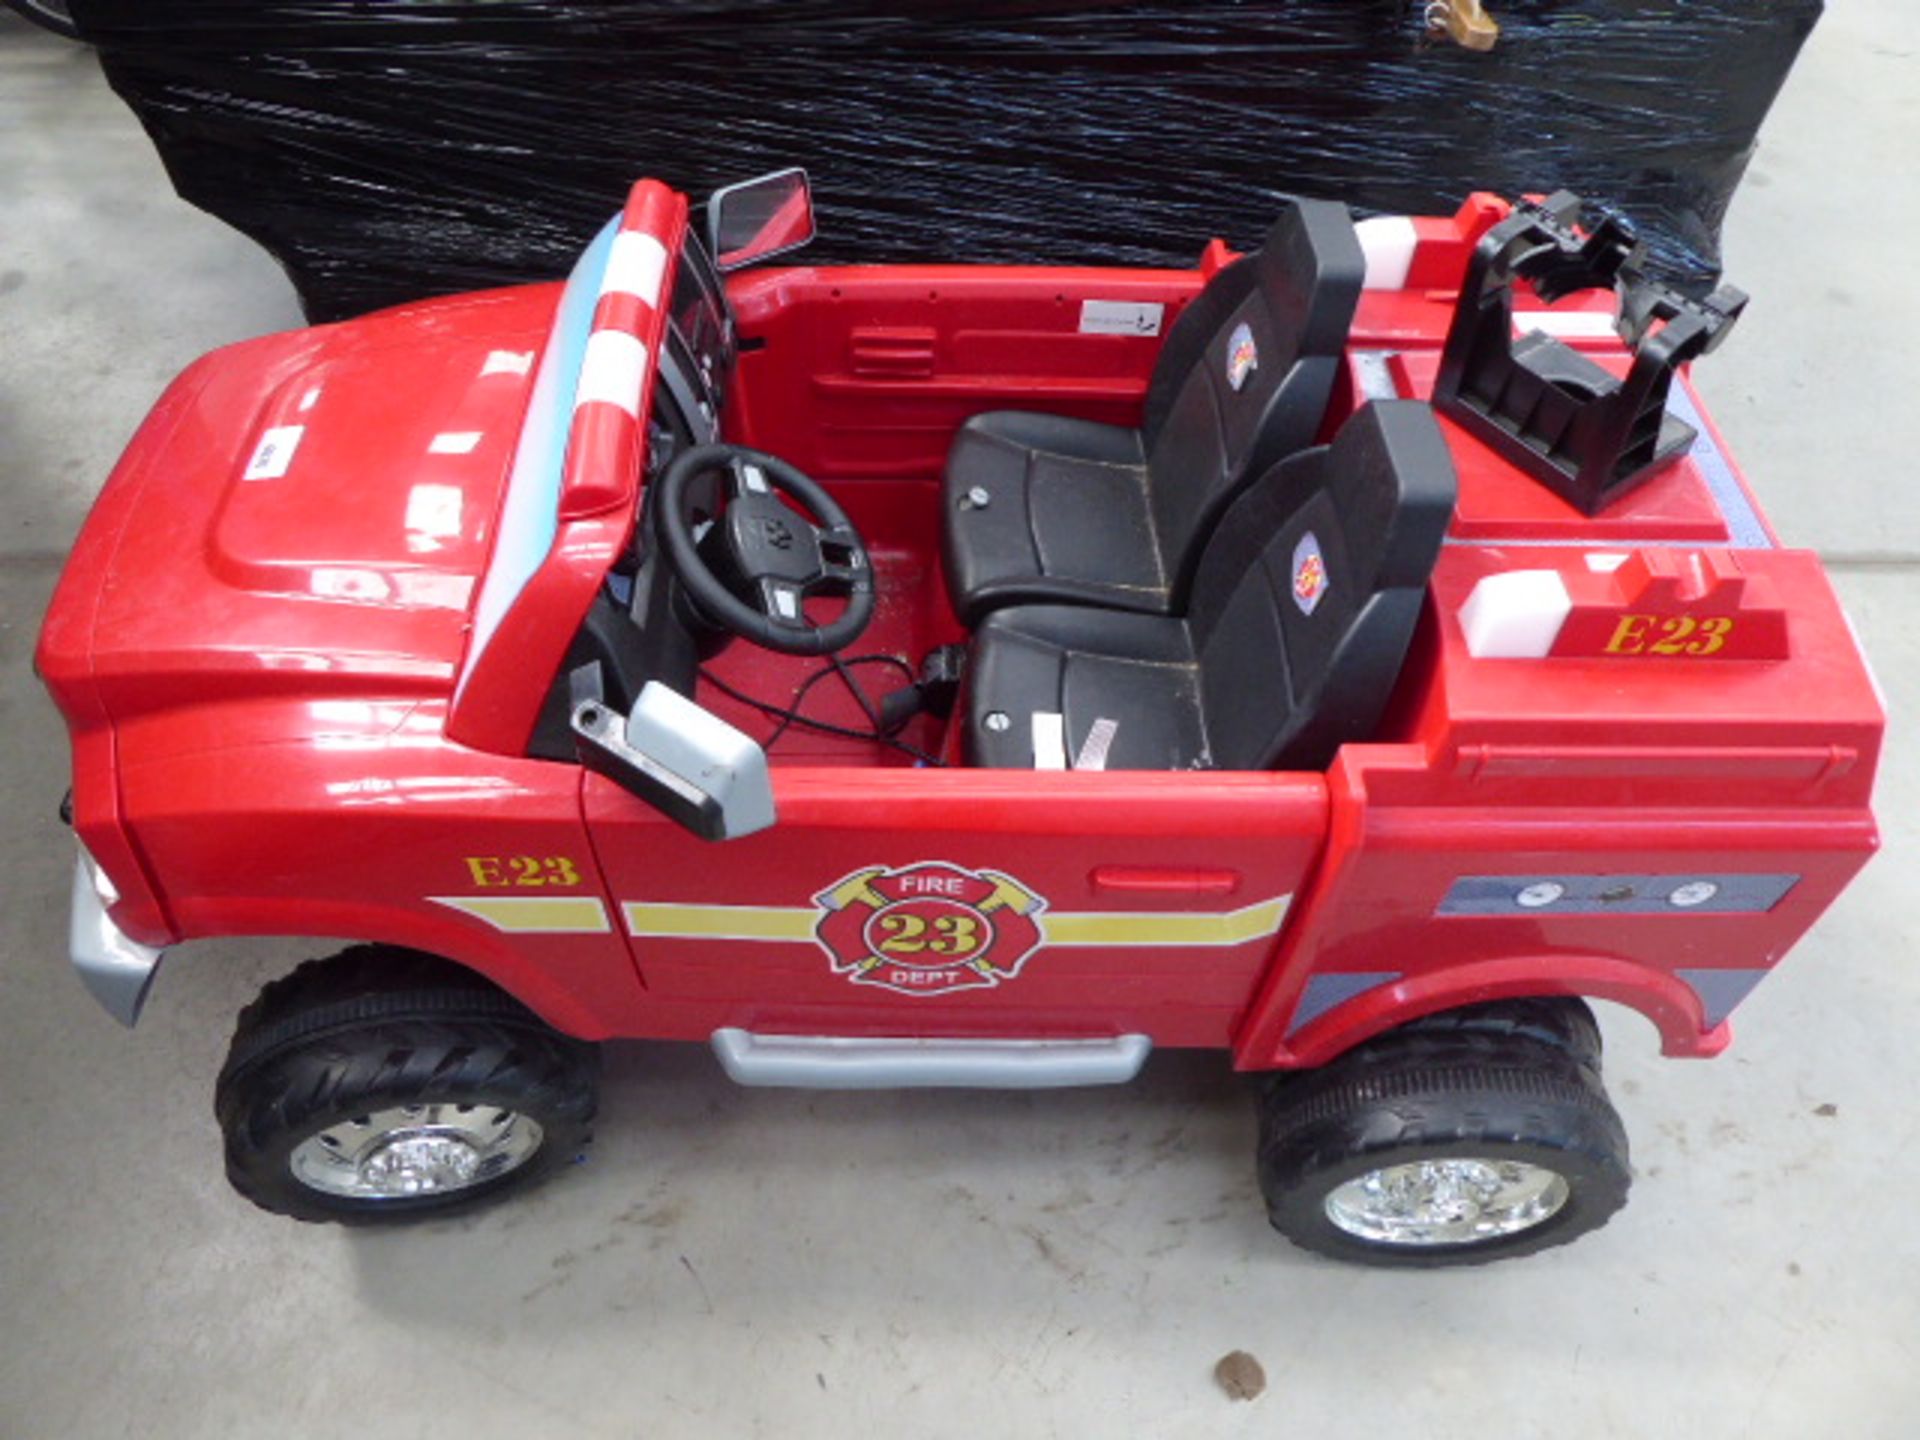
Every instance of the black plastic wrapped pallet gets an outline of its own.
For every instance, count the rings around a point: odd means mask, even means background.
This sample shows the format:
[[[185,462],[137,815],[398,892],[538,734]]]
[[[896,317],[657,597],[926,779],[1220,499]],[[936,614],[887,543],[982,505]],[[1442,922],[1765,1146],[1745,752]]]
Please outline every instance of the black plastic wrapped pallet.
[[[72,0],[115,88],[142,119],[181,195],[257,239],[288,268],[311,318],[333,319],[420,295],[558,275],[639,174],[653,174],[698,197],[719,184],[792,162],[810,168],[822,225],[816,259],[1189,263],[1212,234],[1251,244],[1286,194],[1318,195],[1381,211],[1449,211],[1469,189],[1546,192],[1565,187],[1632,212],[1663,276],[1699,288],[1718,275],[1718,227],[1767,109],[1822,8],[1815,0],[1498,0],[1499,46],[1484,54],[1428,39],[1419,0],[1184,0],[1156,5],[1043,0]]]

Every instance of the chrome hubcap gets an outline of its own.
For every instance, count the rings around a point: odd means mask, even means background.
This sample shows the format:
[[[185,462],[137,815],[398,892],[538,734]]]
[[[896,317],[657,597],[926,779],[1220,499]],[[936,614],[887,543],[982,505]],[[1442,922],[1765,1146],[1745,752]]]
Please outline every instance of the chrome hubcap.
[[[360,1199],[397,1199],[462,1190],[497,1178],[519,1167],[536,1153],[544,1139],[541,1125],[524,1115],[492,1106],[423,1104],[388,1108],[332,1125],[300,1143],[290,1155],[290,1169],[297,1180],[318,1191]]]
[[[1515,1234],[1543,1223],[1563,1208],[1572,1193],[1566,1178],[1553,1170],[1523,1162],[1463,1157],[1421,1161],[1368,1171],[1335,1188],[1323,1203],[1328,1218],[1340,1229],[1361,1239],[1405,1246],[1441,1246],[1479,1242]]]

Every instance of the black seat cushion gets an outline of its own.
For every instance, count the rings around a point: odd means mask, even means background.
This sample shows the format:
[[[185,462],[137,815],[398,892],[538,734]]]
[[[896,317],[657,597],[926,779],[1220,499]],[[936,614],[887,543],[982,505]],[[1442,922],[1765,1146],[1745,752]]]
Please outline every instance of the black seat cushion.
[[[948,590],[957,614],[971,626],[994,607],[1029,603],[1093,604],[1148,613],[1179,613],[1206,536],[1235,494],[1276,459],[1310,445],[1324,414],[1364,275],[1364,259],[1344,205],[1302,200],[1285,210],[1261,248],[1216,274],[1170,330],[1150,385],[1140,432],[1028,412],[991,412],[962,426],[949,454],[944,486],[943,546]]]
[[[1091,604],[1114,603],[1151,610],[1166,591],[1146,499],[1144,458],[1140,432],[1076,419],[1024,412],[992,412],[971,418],[958,432],[948,462],[949,535],[964,531],[968,544],[947,546],[946,577],[950,594],[968,596],[973,613],[1042,596]]]
[[[1268,471],[1232,506],[1203,553],[1187,617],[1164,617],[1056,606],[1017,607],[990,615],[974,637],[968,677],[967,755],[971,764],[1025,768],[1035,763],[1033,714],[1060,714],[1070,764],[1101,719],[1113,722],[1105,767],[1130,769],[1324,767],[1341,744],[1372,733],[1398,677],[1455,501],[1455,471],[1430,408],[1421,402],[1391,401],[1364,406],[1329,445],[1297,454]]]
[[[1098,718],[1117,720],[1105,769],[1176,769],[1210,763],[1196,661],[1187,624],[1174,618],[1072,606],[1026,606],[995,612],[976,633],[967,679],[969,695],[968,763],[997,768],[1031,768],[1036,764],[1032,714],[1050,712],[1064,717],[1066,756],[1077,756]]]

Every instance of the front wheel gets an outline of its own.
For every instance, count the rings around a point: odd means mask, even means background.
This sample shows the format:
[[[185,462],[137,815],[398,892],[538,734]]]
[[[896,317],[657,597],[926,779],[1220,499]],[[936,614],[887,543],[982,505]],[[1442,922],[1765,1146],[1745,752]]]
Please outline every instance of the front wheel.
[[[413,952],[367,945],[304,966],[269,987],[242,1014],[216,1090],[216,1113],[224,1132],[228,1177],[241,1194],[263,1209],[305,1220],[362,1223],[404,1220],[464,1208],[525,1188],[581,1155],[596,1107],[597,1048],[555,1032],[510,997],[457,965]]]
[[[1625,1203],[1631,1174],[1624,1128],[1600,1085],[1598,1032],[1585,1005],[1576,1000],[1530,1000],[1473,1007],[1419,1020],[1368,1041],[1316,1071],[1275,1078],[1263,1096],[1260,1177],[1274,1227],[1303,1249],[1375,1265],[1427,1267],[1478,1263],[1561,1245],[1605,1223]]]

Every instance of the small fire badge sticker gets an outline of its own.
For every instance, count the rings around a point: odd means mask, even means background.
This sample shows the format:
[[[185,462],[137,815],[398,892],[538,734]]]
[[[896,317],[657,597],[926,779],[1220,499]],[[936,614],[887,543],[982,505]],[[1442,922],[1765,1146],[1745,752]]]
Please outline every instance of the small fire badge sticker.
[[[1297,543],[1292,560],[1292,593],[1296,604],[1303,614],[1311,615],[1327,590],[1328,577],[1324,560],[1315,534],[1310,531]]]
[[[814,897],[820,912],[814,934],[829,956],[834,972],[856,984],[877,986],[912,995],[934,995],[974,988],[991,988],[1014,978],[1045,939],[1038,920],[1047,903],[1007,875],[992,871],[970,871],[942,862],[925,862],[898,869],[871,867],[854,872]]]
[[[1227,350],[1227,378],[1232,389],[1237,392],[1242,389],[1248,376],[1257,369],[1258,361],[1257,348],[1249,325],[1243,321],[1231,333]]]

